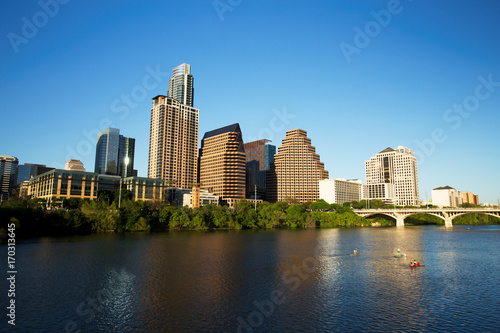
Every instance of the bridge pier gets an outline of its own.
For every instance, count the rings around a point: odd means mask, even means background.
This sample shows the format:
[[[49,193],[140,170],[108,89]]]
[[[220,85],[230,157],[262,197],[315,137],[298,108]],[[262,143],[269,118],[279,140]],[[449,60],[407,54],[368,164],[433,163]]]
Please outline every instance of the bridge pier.
[[[399,227],[403,227],[405,226],[404,221],[404,217],[402,216],[397,216],[396,219],[396,226]]]
[[[452,218],[448,216],[448,217],[445,218],[445,228],[452,228],[453,226],[452,222]]]

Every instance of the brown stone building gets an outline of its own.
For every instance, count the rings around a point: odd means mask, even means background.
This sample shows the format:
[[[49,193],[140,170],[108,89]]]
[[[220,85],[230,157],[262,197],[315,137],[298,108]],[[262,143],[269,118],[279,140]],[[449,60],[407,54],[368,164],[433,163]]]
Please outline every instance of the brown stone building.
[[[278,147],[278,152],[274,157],[274,162],[271,166],[271,174],[268,180],[268,192],[275,192],[268,194],[270,201],[282,201],[294,199],[300,202],[317,201],[319,198],[319,180],[328,179],[328,171],[324,170],[324,164],[320,162],[320,158],[311,144],[311,140],[307,136],[307,132],[300,129],[286,131],[286,137],[282,141],[282,146]]]
[[[239,125],[237,123],[205,133],[201,143],[201,147],[199,153],[199,180],[201,187],[221,197],[222,200],[232,205],[235,199],[245,199],[245,170],[246,158],[242,136]]]
[[[247,199],[259,199],[266,200],[266,193],[267,189],[266,178],[270,169],[270,165],[274,160],[274,156],[276,152],[276,147],[269,144],[270,140],[262,139],[256,141],[244,143],[244,147],[246,155],[246,195]],[[255,196],[255,192],[257,192],[257,197]]]
[[[479,202],[478,195],[476,195],[471,192],[461,192],[462,198],[462,203],[468,203],[470,204],[479,205]]]
[[[151,110],[150,135],[148,166],[148,177],[164,179],[168,183],[173,183],[174,186],[186,189],[191,188],[192,184],[196,183],[197,173],[198,124],[199,122],[199,110],[187,105],[181,103],[175,99],[163,95],[159,95],[153,98],[153,106]]]

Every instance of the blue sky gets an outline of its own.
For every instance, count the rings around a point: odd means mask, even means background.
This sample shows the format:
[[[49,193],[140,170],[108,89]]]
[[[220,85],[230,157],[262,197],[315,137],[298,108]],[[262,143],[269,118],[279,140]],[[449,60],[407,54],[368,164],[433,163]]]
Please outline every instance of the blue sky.
[[[200,111],[200,139],[205,132],[236,122],[240,123],[245,142],[266,137],[279,147],[287,129],[301,128],[307,131],[331,178],[365,178],[364,162],[386,147],[406,146],[417,152],[421,199],[431,198],[432,188],[446,185],[478,194],[481,202],[497,203],[500,196],[500,114],[500,2],[493,0],[465,1],[276,1],[245,0],[115,1],[42,0],[38,1],[3,1],[0,5],[0,28],[2,136],[0,154],[17,156],[21,163],[38,163],[61,168],[69,158],[81,159],[89,172],[94,170],[96,134],[108,126],[119,128],[124,136],[136,138],[135,167],[141,176],[147,176],[149,121],[152,96],[166,93],[171,69],[184,62],[189,63],[195,80],[195,105]]]

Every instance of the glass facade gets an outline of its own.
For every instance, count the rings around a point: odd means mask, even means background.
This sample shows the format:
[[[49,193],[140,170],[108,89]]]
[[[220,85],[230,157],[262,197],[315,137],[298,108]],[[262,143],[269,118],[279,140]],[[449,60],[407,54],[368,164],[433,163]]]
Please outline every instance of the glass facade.
[[[16,184],[20,184],[24,181],[30,180],[31,178],[54,169],[55,168],[46,167],[46,165],[34,164],[26,163],[23,165],[19,165],[18,170],[17,180]]]
[[[121,186],[131,192],[133,200],[156,201],[163,201],[167,199],[165,181],[161,179],[152,179],[140,177],[132,177],[122,178],[117,176],[107,175],[102,175],[90,172],[78,171],[56,169],[30,179],[29,186],[28,195],[34,198],[54,199],[55,198],[77,198],[95,200],[98,198],[100,191],[106,191],[115,192]]]
[[[194,98],[194,92],[193,77],[190,73],[190,65],[185,63],[175,67],[172,71],[172,76],[169,82],[169,86],[167,96],[175,99],[184,105],[193,106]]]
[[[268,144],[269,140],[262,139],[257,141],[246,143],[244,144],[246,155],[246,199],[255,199],[255,186],[257,186],[257,199],[261,199],[266,200],[266,195],[267,187],[266,180],[268,172],[269,172],[271,163],[274,162],[274,155],[276,152],[276,146]]]
[[[119,134],[119,129],[109,128],[98,134],[96,150],[95,173],[109,175],[116,175],[126,177],[133,174],[133,166],[135,146],[135,139],[125,137]]]
[[[17,180],[18,164],[20,163],[16,157],[10,156],[0,155],[0,203],[8,200],[11,191],[16,184]]]

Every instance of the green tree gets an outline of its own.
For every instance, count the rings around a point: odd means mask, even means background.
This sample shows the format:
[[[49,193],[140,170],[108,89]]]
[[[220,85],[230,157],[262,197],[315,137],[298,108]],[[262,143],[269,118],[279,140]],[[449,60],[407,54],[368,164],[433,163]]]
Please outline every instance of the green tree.
[[[328,204],[324,199],[320,199],[315,202],[309,205],[309,209],[312,210],[326,210],[330,209],[330,204]]]
[[[461,206],[459,207],[466,208],[472,208],[477,207],[479,206],[471,203],[463,203],[459,205]]]
[[[296,205],[291,205],[286,211],[286,225],[291,228],[304,227],[306,226],[306,212],[304,206],[299,204],[294,204]]]
[[[109,206],[114,200],[114,196],[112,192],[107,190],[100,190],[98,193],[98,201],[101,202],[105,203]]]
[[[229,228],[234,224],[234,220],[231,213],[229,212],[228,211],[226,206],[216,206],[211,212],[211,221],[214,227],[219,228]]]
[[[114,202],[116,206],[118,206],[120,201],[121,200],[121,204],[122,204],[126,201],[128,201],[132,199],[132,193],[128,189],[122,188],[120,189],[117,189],[114,193],[114,198],[113,202]],[[120,198],[120,191],[121,189],[121,199]]]
[[[179,210],[178,208],[173,206],[165,206],[159,210],[159,215],[158,219],[156,223],[152,223],[151,228],[154,230],[168,230],[169,228],[170,220],[173,214],[180,211]]]
[[[254,203],[246,200],[241,200],[236,202],[234,206],[234,210],[235,220],[244,228],[256,228],[257,226],[258,218],[254,208]]]

